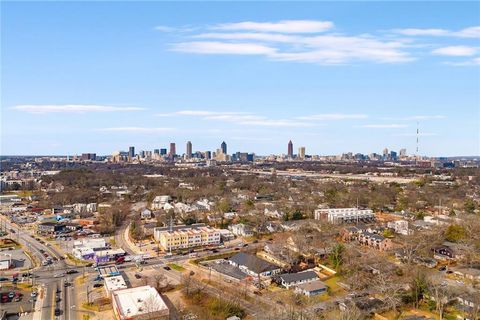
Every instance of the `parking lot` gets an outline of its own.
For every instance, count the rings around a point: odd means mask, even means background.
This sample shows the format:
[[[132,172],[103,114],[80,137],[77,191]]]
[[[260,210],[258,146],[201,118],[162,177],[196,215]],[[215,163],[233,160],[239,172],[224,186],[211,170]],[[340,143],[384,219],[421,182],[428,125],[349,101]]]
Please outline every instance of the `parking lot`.
[[[4,249],[0,251],[0,258],[2,259],[6,259],[11,258],[13,266],[13,268],[18,269],[29,269],[31,266],[31,262],[29,258],[25,255],[24,250],[20,249],[14,249],[10,250],[6,249]]]
[[[229,264],[228,261],[224,260],[225,259],[222,259],[218,260],[208,261],[201,264],[206,267],[216,271],[222,274],[236,279],[241,280],[245,279],[248,275],[242,271],[238,268]]]
[[[20,289],[7,286],[2,286],[0,290],[1,309],[4,310],[9,314],[28,312],[32,311],[32,301],[28,301],[31,299],[31,292]]]

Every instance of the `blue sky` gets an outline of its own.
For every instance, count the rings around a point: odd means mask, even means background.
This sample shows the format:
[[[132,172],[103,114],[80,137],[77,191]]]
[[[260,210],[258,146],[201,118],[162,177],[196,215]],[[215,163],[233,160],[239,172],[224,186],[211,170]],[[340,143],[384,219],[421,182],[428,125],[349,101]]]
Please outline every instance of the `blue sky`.
[[[286,153],[287,140],[292,139],[295,147],[305,146],[308,154],[330,155],[349,151],[366,153],[379,152],[385,147],[396,150],[405,147],[410,154],[414,152],[417,120],[420,127],[420,153],[431,156],[480,155],[480,6],[478,2],[358,2],[266,2],[262,3],[180,2],[76,2],[2,2],[1,91],[2,131],[1,154],[78,154],[84,152],[106,154],[135,145],[137,150],[167,147],[169,142],[176,142],[178,152],[184,152],[186,140],[192,140],[194,151],[215,150],[224,139],[229,144],[229,152],[248,151],[262,155]]]

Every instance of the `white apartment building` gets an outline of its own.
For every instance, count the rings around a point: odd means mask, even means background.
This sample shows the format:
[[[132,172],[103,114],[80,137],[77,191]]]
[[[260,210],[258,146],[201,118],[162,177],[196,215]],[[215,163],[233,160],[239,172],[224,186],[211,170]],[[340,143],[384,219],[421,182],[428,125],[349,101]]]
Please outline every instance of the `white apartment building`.
[[[329,208],[327,209],[316,209],[314,212],[314,216],[316,220],[326,219],[328,222],[333,223],[359,222],[375,219],[375,215],[371,209],[344,208]]]

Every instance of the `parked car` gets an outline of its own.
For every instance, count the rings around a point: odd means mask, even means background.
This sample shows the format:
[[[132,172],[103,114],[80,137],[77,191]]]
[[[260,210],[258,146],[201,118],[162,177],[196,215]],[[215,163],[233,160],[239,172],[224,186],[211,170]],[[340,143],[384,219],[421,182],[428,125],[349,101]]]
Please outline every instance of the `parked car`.
[[[164,266],[163,268],[168,271],[172,269],[168,266]]]
[[[55,317],[56,316],[60,316],[61,314],[61,310],[57,308],[56,308],[54,312]]]
[[[143,276],[137,273],[134,274],[136,275],[134,275],[136,279],[141,279],[142,277]]]
[[[73,269],[71,269],[67,271],[66,274],[74,274],[78,273],[78,271]]]
[[[95,283],[93,287],[96,288],[103,287],[103,283]]]
[[[35,291],[32,291],[31,293],[31,297],[35,297],[39,294]]]

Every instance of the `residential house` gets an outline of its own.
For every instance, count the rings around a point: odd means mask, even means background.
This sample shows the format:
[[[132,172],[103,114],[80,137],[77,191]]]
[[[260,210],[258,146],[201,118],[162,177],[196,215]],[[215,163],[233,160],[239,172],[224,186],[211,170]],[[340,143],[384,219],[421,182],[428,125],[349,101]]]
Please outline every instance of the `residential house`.
[[[148,209],[145,209],[141,211],[140,216],[142,220],[147,219],[151,219],[152,217],[152,211]]]
[[[233,256],[228,260],[230,264],[237,267],[243,271],[251,276],[256,277],[260,276],[263,277],[269,277],[278,274],[282,271],[282,268],[268,262],[253,255],[241,252]]]
[[[314,281],[319,279],[317,275],[314,271],[308,270],[310,271],[306,271],[295,273],[287,273],[279,275],[276,278],[278,283],[288,289],[293,286],[297,286],[298,285],[303,284]]]
[[[250,237],[254,235],[253,230],[248,226],[242,223],[238,223],[240,224],[230,225],[229,228],[233,234],[237,236]]]
[[[312,296],[322,294],[327,292],[328,288],[322,281],[318,280],[314,280],[314,281],[309,282],[298,285],[295,288],[295,292],[298,293],[308,296]]]
[[[152,204],[151,206],[153,210],[162,209],[164,209],[165,204],[169,203],[172,200],[170,196],[168,195],[164,195],[162,196],[156,196],[152,202]]]
[[[391,239],[386,238],[381,235],[373,233],[366,232],[361,234],[360,235],[358,241],[360,244],[368,246],[375,249],[383,251],[391,249],[393,245]]]

